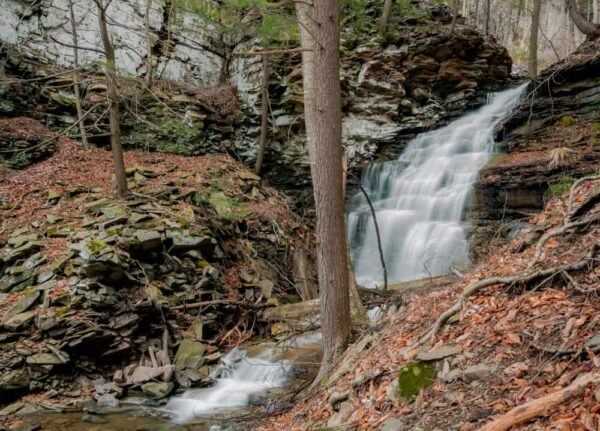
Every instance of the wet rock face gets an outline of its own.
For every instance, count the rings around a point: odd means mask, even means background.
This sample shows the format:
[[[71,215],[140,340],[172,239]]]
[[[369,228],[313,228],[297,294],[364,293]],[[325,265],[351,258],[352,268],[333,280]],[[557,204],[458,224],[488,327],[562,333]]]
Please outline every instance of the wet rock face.
[[[507,153],[498,156],[481,172],[480,181],[475,190],[475,197],[468,217],[473,223],[473,252],[476,257],[484,255],[489,247],[489,239],[494,236],[505,237],[526,226],[515,221],[531,213],[539,211],[547,200],[568,190],[574,179],[597,172],[600,158],[600,64],[600,42],[586,42],[574,53],[564,61],[557,63],[544,71],[528,88],[528,96],[514,113],[497,131],[497,140],[502,141],[501,148]]]
[[[505,49],[491,39],[487,39],[474,30],[459,24],[454,34],[450,36],[447,15],[439,15],[440,21],[432,18],[425,25],[399,26],[397,38],[385,46],[359,46],[342,59],[343,134],[348,166],[357,172],[367,163],[380,158],[395,158],[404,149],[405,143],[419,133],[443,125],[450,119],[485,102],[487,92],[501,89],[508,83],[512,63]],[[276,65],[270,89],[274,120],[266,162],[266,175],[271,183],[280,187],[310,207],[312,199],[303,125],[302,81],[300,65],[288,62]],[[235,144],[237,154],[251,160],[255,150],[259,128],[242,128],[237,132]]]

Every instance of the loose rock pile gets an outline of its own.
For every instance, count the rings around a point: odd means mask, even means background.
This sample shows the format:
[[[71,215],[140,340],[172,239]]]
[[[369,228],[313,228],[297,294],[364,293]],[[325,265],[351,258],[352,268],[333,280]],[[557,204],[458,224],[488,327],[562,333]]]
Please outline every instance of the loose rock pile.
[[[269,299],[278,281],[278,276],[264,269],[261,260],[248,255],[248,249],[259,250],[261,241],[268,243],[274,256],[288,246],[275,227],[260,223],[241,200],[252,202],[262,198],[257,176],[241,171],[237,180],[240,190],[248,190],[249,196],[237,198],[228,191],[195,191],[173,185],[160,188],[147,195],[138,194],[126,201],[116,201],[93,189],[73,188],[49,194],[49,203],[81,198],[80,212],[77,217],[47,214],[45,224],[34,223],[13,231],[0,252],[0,343],[0,400],[4,402],[31,391],[44,392],[48,397],[93,395],[100,406],[117,406],[119,399],[132,389],[139,390],[149,399],[162,399],[176,389],[211,384],[210,370],[219,360],[233,330],[242,323],[253,322],[245,332],[266,331],[265,325],[255,323],[265,302],[278,303],[275,299]],[[137,167],[128,171],[130,178],[140,183],[157,175],[148,169]],[[58,254],[49,245],[64,248]],[[239,265],[239,271],[230,272],[234,265]]]

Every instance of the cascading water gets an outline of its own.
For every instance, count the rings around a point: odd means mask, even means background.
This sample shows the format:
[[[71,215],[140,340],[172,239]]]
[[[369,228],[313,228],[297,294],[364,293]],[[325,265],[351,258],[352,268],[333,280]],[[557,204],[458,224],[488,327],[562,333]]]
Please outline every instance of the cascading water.
[[[372,164],[363,172],[362,183],[374,206],[381,235],[382,248],[390,282],[400,282],[446,273],[451,266],[460,266],[469,263],[469,254],[464,225],[462,218],[465,205],[481,168],[489,161],[494,151],[494,127],[515,108],[527,84],[516,88],[493,94],[485,106],[454,121],[440,129],[420,135],[408,143],[406,150],[396,161]],[[359,192],[350,199],[350,211],[348,215],[348,231],[354,269],[358,283],[367,287],[374,287],[382,283],[382,274],[375,230],[370,210],[363,194]]]
[[[179,396],[171,398],[165,408],[176,422],[182,423],[199,418],[209,418],[220,413],[228,414],[239,413],[240,409],[248,405],[254,395],[267,391],[283,387],[289,380],[291,371],[294,367],[293,360],[288,360],[287,356],[293,355],[295,349],[303,350],[303,354],[311,351],[320,350],[321,334],[317,332],[292,337],[284,341],[273,344],[265,344],[258,355],[249,355],[247,351],[239,348],[235,348],[222,358],[220,364],[214,370],[211,376],[215,379],[215,384],[210,387],[190,390]]]

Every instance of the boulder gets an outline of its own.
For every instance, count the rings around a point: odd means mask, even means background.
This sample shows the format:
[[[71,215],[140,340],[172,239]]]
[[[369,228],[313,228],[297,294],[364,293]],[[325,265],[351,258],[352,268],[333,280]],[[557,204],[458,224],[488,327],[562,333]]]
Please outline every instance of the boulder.
[[[204,355],[206,351],[206,345],[198,341],[187,339],[180,342],[175,358],[174,365],[177,370],[183,370],[187,368],[198,369],[202,364],[204,360]]]
[[[150,382],[142,385],[141,389],[145,396],[151,399],[161,399],[169,395],[173,390],[175,386],[173,382]]]
[[[30,379],[27,370],[21,369],[5,372],[0,375],[0,400],[5,400],[21,392],[29,389]]]

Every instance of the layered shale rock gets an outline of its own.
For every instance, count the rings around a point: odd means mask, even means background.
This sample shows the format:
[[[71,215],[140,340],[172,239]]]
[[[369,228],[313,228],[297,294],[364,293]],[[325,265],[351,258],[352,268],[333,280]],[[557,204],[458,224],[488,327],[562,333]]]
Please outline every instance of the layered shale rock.
[[[529,213],[539,211],[550,197],[564,193],[577,178],[598,172],[600,154],[600,45],[597,41],[584,43],[574,54],[547,69],[529,86],[526,97],[516,111],[499,129],[497,134],[505,153],[497,156],[481,173],[481,180],[477,186],[471,216],[475,224],[474,252],[478,255],[484,254],[489,245],[485,245],[489,238],[503,234],[514,235],[519,229],[527,227],[518,221]]]

